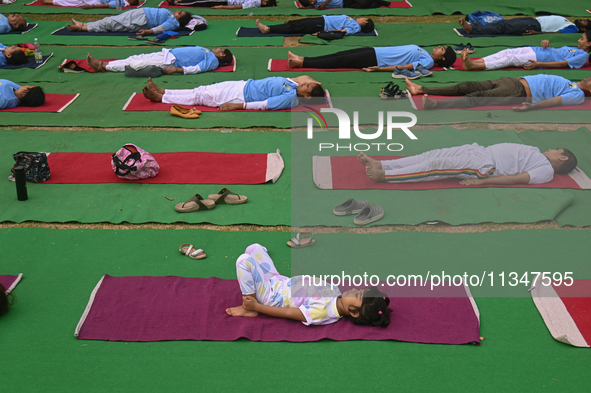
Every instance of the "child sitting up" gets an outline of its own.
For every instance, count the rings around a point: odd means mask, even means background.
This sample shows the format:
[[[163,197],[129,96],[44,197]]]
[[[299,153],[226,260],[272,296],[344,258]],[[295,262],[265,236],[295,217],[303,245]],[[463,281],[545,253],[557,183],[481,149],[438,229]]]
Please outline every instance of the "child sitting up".
[[[45,95],[42,88],[38,86],[21,86],[8,80],[0,79],[0,109],[7,109],[19,106],[27,106],[34,107],[43,105],[45,101]]]
[[[317,286],[314,282],[308,283],[309,276],[297,276],[290,279],[279,274],[265,248],[259,244],[252,244],[237,260],[237,275],[244,301],[242,305],[226,309],[227,314],[231,316],[256,317],[260,313],[279,318],[291,319],[300,321],[306,325],[324,325],[336,322],[343,316],[348,316],[355,324],[363,325],[387,327],[390,322],[389,298],[375,287],[366,288],[361,290],[352,289],[341,295],[339,288],[328,284]]]

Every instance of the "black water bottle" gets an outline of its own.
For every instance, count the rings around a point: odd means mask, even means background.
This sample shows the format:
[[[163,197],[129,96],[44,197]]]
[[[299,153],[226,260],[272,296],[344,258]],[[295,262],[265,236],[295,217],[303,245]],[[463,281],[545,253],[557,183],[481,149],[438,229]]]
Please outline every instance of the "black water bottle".
[[[25,168],[21,165],[14,167],[14,176],[16,185],[17,195],[17,199],[20,201],[24,201],[28,199],[28,195],[27,191],[26,182]]]

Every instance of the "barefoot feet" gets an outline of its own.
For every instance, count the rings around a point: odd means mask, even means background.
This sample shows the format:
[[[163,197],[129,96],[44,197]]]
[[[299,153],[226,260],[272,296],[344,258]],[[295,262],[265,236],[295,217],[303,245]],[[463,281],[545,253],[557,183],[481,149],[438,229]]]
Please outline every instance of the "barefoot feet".
[[[143,93],[146,98],[154,102],[162,102],[162,98],[163,94],[158,93],[152,90],[145,86],[142,90]]]
[[[422,99],[422,102],[424,109],[433,109],[437,107],[437,101],[430,99],[427,94],[425,94]]]
[[[258,316],[258,312],[254,311],[248,311],[241,306],[236,306],[238,307],[234,307],[228,308],[227,307],[226,312],[229,316],[238,317],[256,317]]]
[[[382,169],[382,166],[381,161],[379,161],[367,156],[364,152],[360,152],[360,153],[357,158],[360,163],[365,166],[370,166],[376,169]]]
[[[105,67],[104,63],[98,60],[89,54],[87,56],[87,62],[90,66],[95,72],[102,72],[106,70]]]
[[[375,168],[370,166],[366,166],[366,173],[369,179],[370,179],[375,182],[384,182],[385,180],[385,171],[380,169]]]
[[[411,81],[407,78],[405,78],[405,83],[406,87],[411,94],[414,95],[422,94],[423,93],[422,88],[423,87]]]
[[[471,34],[472,28],[472,26],[464,19],[466,18],[462,18],[458,20],[460,25],[466,32],[466,33]]]
[[[270,27],[267,26],[263,24],[257,18],[256,23],[256,25],[259,30],[262,34],[266,34],[270,32]]]
[[[70,25],[66,25],[67,29],[70,31],[76,32],[79,31],[87,31],[86,24],[86,23],[81,22],[77,21],[74,19],[72,19],[72,23],[74,23]]]
[[[301,68],[303,65],[304,57],[295,55],[290,50],[288,53],[288,66],[291,68]]]
[[[151,90],[157,92],[155,93],[163,94],[165,93],[165,89],[158,87],[152,80],[150,76],[148,79],[148,88]]]

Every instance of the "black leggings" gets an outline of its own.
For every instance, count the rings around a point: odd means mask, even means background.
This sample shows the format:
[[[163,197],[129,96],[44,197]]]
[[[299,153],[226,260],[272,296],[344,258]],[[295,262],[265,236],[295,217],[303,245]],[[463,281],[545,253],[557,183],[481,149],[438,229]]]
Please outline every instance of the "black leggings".
[[[270,33],[281,34],[295,34],[299,33],[304,34],[311,34],[319,32],[324,31],[325,21],[323,17],[317,17],[313,18],[307,18],[296,20],[290,21],[284,24],[280,25],[269,26],[270,28]]]
[[[181,0],[176,3],[176,5],[181,6],[207,7],[211,7],[223,5],[223,6],[228,5],[228,1],[227,0],[215,1],[211,1],[189,0]]]
[[[316,57],[305,57],[303,63],[303,68],[320,68],[325,69],[348,68],[357,68],[359,69],[378,65],[376,56],[375,49],[371,47],[366,47],[364,48],[353,49]]]
[[[383,7],[381,6],[389,7],[390,2],[383,0],[344,0],[343,5],[344,8],[352,8],[361,9],[376,8]]]

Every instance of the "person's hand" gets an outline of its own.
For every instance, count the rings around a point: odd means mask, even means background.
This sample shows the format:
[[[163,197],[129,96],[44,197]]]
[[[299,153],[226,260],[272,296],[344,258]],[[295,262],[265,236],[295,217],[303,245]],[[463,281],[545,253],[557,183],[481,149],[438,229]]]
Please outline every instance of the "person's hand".
[[[228,111],[239,110],[243,109],[243,104],[241,103],[225,103],[218,107],[218,109],[221,111]]]
[[[459,182],[461,185],[470,186],[476,185],[480,185],[484,184],[484,180],[483,179],[471,178],[470,179],[466,179],[462,180]]]
[[[254,296],[243,296],[243,304],[242,306],[245,310],[250,311],[256,311],[256,307],[259,303],[258,302]]]
[[[541,42],[541,46],[544,48],[548,48],[550,45],[550,41],[548,40],[542,40]]]
[[[539,32],[532,30],[526,30],[526,32],[521,35],[527,36],[525,35],[532,35],[539,34]]]
[[[371,66],[369,67],[363,68],[364,71],[371,72],[380,71],[380,67],[378,66]]]
[[[534,60],[529,60],[529,64],[528,62],[525,66],[524,64],[524,69],[529,70],[536,69],[534,68],[539,68],[540,66],[538,62]]]
[[[327,2],[323,2],[319,5],[318,10],[324,10],[326,6]]]
[[[140,30],[140,31],[136,33],[139,36],[145,36],[150,34],[149,30]]]
[[[534,105],[530,102],[523,102],[521,107],[513,107],[513,110],[520,112],[522,112],[527,111],[532,109],[532,105]]]
[[[95,8],[94,5],[84,4],[84,5],[80,7],[83,9],[90,9]]]
[[[170,75],[176,72],[176,68],[164,68],[162,72],[166,75]]]

